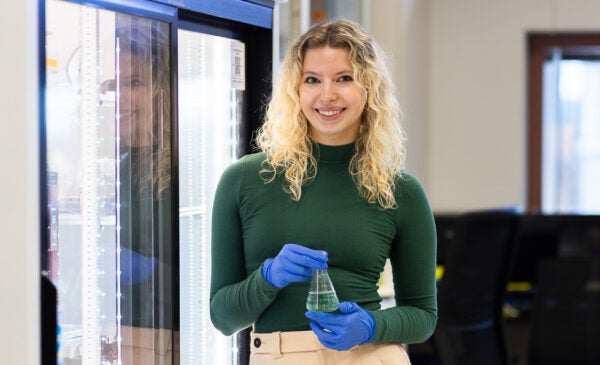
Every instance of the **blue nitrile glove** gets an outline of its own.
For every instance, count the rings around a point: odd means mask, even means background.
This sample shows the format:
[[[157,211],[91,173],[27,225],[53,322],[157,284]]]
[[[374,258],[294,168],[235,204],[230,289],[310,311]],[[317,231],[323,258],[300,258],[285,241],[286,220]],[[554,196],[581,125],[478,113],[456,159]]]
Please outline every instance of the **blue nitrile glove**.
[[[309,311],[304,315],[311,320],[310,326],[320,341],[325,347],[339,351],[343,350],[347,350],[355,346],[369,342],[374,336],[376,327],[375,320],[371,313],[363,309],[354,302],[340,302],[338,309],[342,314]]]
[[[278,255],[274,258],[270,258],[265,261],[261,270],[263,276],[267,282],[273,286],[280,288],[284,287],[293,282],[299,282],[304,281],[311,277],[313,269],[327,269],[327,252],[323,251],[310,249],[300,245],[288,243],[284,245]]]
[[[149,278],[153,273],[157,265],[157,259],[152,257],[147,257],[121,246],[120,266],[121,272],[121,283],[128,285],[135,285],[141,283]]]

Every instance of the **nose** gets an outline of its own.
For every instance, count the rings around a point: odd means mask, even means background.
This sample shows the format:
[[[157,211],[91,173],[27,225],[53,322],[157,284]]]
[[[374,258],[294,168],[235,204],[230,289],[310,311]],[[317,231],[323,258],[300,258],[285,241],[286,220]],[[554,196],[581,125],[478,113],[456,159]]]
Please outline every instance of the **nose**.
[[[334,84],[330,82],[324,82],[322,87],[321,96],[321,100],[324,102],[329,102],[337,100],[338,94]]]

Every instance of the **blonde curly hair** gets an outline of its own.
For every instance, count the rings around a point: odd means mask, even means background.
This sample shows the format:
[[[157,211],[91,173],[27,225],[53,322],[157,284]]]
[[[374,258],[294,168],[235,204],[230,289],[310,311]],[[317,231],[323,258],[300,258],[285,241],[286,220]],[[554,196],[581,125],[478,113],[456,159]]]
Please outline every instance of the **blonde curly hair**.
[[[400,109],[384,54],[372,38],[357,24],[348,20],[341,19],[314,25],[290,47],[283,62],[280,79],[267,107],[265,122],[259,130],[256,140],[258,147],[266,153],[266,160],[261,173],[267,183],[271,181],[280,173],[284,173],[287,191],[295,202],[301,199],[303,186],[317,175],[317,161],[313,154],[308,121],[302,112],[299,97],[299,88],[302,78],[302,66],[307,50],[325,47],[338,48],[347,51],[353,70],[353,77],[358,87],[366,96],[366,103],[363,113],[359,136],[355,144],[355,152],[349,164],[349,170],[362,196],[370,203],[378,203],[384,210],[397,206],[394,193],[396,181],[401,175],[405,159],[405,135],[400,123]]]

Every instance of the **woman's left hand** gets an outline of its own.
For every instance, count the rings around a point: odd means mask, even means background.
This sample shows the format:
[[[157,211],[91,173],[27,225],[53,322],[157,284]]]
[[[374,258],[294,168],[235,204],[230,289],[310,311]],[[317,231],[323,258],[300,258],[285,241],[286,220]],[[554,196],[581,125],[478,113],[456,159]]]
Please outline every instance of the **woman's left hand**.
[[[363,344],[370,341],[374,337],[376,327],[373,315],[353,302],[341,302],[338,308],[341,314],[317,312],[308,311],[304,315],[311,320],[310,326],[323,345],[328,348],[338,350],[348,350],[356,345]]]

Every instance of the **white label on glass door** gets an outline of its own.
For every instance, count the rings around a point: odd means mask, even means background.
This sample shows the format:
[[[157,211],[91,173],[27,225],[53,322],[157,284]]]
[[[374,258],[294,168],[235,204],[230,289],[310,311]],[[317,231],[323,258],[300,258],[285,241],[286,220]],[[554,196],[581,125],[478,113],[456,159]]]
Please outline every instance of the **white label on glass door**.
[[[239,90],[245,90],[245,54],[244,43],[236,40],[231,40],[231,52],[232,50],[231,59],[231,65],[232,69],[231,72],[232,88]]]

